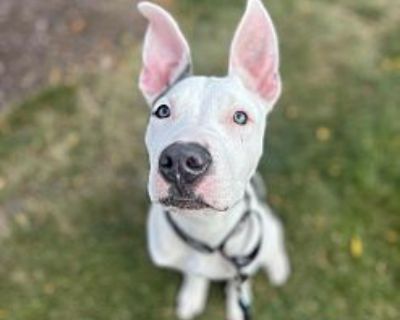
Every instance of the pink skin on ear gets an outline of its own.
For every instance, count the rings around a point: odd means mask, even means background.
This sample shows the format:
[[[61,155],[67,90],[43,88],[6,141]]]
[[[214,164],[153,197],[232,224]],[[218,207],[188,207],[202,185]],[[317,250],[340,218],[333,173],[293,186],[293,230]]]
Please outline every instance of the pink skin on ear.
[[[158,96],[179,78],[179,77],[186,69],[190,67],[191,60],[189,47],[178,26],[172,17],[164,10],[158,6],[147,2],[142,2],[138,4],[139,11],[149,20],[149,25],[146,33],[143,51],[143,67],[140,75],[139,86],[147,100],[151,103]]]
[[[257,94],[263,99],[272,104],[279,98],[281,87],[279,72],[279,55],[277,38],[272,21],[260,0],[248,0],[247,8],[234,37],[231,48],[229,74],[238,76],[246,87]]]

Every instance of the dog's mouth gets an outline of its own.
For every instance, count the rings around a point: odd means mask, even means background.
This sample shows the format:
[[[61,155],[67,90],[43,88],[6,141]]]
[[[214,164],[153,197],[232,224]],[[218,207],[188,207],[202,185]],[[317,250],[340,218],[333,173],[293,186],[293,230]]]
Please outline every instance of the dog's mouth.
[[[213,211],[222,212],[226,212],[230,207],[218,207],[209,203],[202,195],[196,194],[193,190],[186,188],[181,188],[179,189],[175,186],[171,186],[168,193],[165,197],[159,198],[156,202],[166,207],[175,208],[183,210],[190,210],[194,211],[208,209]]]
[[[213,207],[207,203],[200,197],[186,197],[172,196],[168,196],[168,197],[161,199],[160,202],[163,205],[169,207],[174,207],[180,209],[192,210],[211,209],[215,210],[217,209]]]

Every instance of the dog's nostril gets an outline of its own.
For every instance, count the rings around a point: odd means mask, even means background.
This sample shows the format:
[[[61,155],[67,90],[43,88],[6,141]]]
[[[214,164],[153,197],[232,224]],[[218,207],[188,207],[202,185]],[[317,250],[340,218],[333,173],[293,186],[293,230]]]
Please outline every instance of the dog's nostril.
[[[172,168],[173,164],[173,161],[171,157],[169,156],[163,156],[162,158],[161,156],[160,162],[160,166],[163,168],[168,169]]]
[[[186,161],[186,165],[189,169],[194,170],[202,170],[204,166],[202,160],[193,156],[190,156]]]

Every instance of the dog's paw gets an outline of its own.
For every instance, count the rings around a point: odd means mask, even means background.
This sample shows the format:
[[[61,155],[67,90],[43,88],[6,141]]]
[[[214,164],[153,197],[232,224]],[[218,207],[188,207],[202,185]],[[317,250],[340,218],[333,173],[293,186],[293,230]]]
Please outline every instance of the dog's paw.
[[[233,315],[228,315],[226,319],[227,320],[245,320],[243,315],[240,311],[240,313]]]
[[[178,296],[177,303],[177,315],[180,320],[190,320],[202,313],[205,308],[206,301],[208,289],[208,281],[202,278],[191,276],[186,276],[185,280],[182,286]]]
[[[271,284],[276,287],[284,285],[287,281],[289,277],[291,272],[290,263],[286,254],[287,253],[281,253],[277,255],[276,256],[273,262],[268,264],[267,267],[267,271],[270,281]]]
[[[237,303],[235,304],[233,304],[228,308],[226,318],[228,320],[245,320],[245,316],[240,308]]]
[[[204,309],[204,303],[197,298],[195,297],[185,296],[187,297],[181,297],[178,302],[177,309],[177,315],[180,320],[190,320],[194,318],[202,313]]]

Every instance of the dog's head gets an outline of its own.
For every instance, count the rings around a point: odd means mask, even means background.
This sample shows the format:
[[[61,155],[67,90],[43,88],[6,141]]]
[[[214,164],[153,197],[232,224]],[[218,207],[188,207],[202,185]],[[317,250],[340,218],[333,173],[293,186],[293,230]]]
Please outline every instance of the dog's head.
[[[260,0],[248,0],[247,8],[235,34],[231,47],[228,76],[223,78],[191,76],[191,58],[189,46],[174,19],[165,10],[151,3],[143,2],[139,4],[139,10],[149,21],[143,49],[143,66],[140,77],[139,86],[151,108],[151,115],[146,135],[146,143],[150,160],[149,193],[152,201],[171,207],[191,210],[209,208],[219,211],[226,211],[242,198],[247,184],[255,171],[263,150],[263,140],[267,115],[279,97],[281,89],[279,70],[278,42],[272,21]]]

